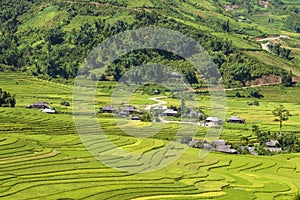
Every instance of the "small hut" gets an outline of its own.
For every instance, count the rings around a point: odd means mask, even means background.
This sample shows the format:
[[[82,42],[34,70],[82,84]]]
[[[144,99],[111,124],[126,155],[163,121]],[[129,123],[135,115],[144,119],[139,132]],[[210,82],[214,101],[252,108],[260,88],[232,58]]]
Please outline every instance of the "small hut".
[[[244,119],[241,118],[237,116],[230,116],[232,117],[228,118],[227,122],[230,123],[237,123],[241,124],[245,123]]]

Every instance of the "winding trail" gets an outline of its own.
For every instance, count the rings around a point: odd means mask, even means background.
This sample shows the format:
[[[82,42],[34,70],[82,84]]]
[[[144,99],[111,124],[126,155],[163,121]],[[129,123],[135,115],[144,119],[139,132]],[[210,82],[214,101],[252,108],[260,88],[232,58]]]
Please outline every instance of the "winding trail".
[[[152,107],[160,106],[168,104],[167,103],[167,102],[159,99],[169,98],[166,96],[161,96],[159,97],[153,97],[148,99],[152,100],[156,102],[156,104],[147,105],[145,108],[145,110],[150,111]],[[192,122],[176,121],[172,121],[166,120],[162,117],[158,117],[160,121],[160,122],[165,123],[170,123],[185,124],[201,126],[204,126],[204,122]]]
[[[154,104],[148,105],[145,107],[145,110],[149,111],[152,107],[160,106],[163,105],[167,104],[167,102],[162,100],[158,100],[160,99],[169,98],[166,96],[159,96],[161,97],[157,97],[149,98],[149,99],[154,101],[158,103]]]
[[[254,40],[259,42],[272,41],[273,41],[281,39],[290,39],[290,37],[285,35],[279,35],[275,36],[271,36],[263,38],[255,38]]]

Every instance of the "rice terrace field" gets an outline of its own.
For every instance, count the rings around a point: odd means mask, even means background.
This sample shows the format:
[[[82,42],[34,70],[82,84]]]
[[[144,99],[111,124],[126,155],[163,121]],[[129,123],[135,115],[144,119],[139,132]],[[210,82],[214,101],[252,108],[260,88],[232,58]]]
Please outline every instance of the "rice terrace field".
[[[204,158],[199,157],[200,148],[189,148],[180,158],[170,165],[157,171],[145,173],[129,173],[110,168],[95,159],[86,149],[76,132],[74,125],[71,108],[59,104],[64,101],[72,102],[72,85],[62,84],[42,80],[17,73],[9,73],[5,72],[0,74],[0,85],[5,89],[14,91],[18,102],[17,107],[13,108],[0,108],[0,199],[116,199],[218,199],[291,199],[300,189],[300,154],[280,154],[271,156],[235,155],[211,152]],[[299,118],[300,108],[297,98],[299,92],[296,88],[282,89],[283,94],[274,91],[280,91],[278,86],[261,87],[261,92],[265,97],[260,100],[260,106],[247,107],[246,103],[254,99],[232,97],[233,91],[227,91],[227,116],[238,115],[247,119],[247,123],[242,125],[235,125],[225,124],[221,139],[231,142],[239,141],[242,136],[248,137],[250,141],[256,138],[250,129],[254,123],[264,130],[278,130],[278,123],[273,121],[272,110],[279,102],[283,102],[293,115],[284,127],[284,131],[291,131],[298,135],[300,128]],[[151,138],[140,138],[128,136],[121,131],[109,114],[98,114],[103,129],[110,129],[108,138],[121,148],[131,151],[147,152],[165,145],[172,137],[179,124],[165,124],[162,132]],[[33,109],[28,109],[24,107],[36,101],[46,101],[59,112],[52,115]],[[109,99],[110,92],[107,88],[113,83],[106,82],[100,85],[102,93],[97,98],[99,106]],[[197,96],[204,110],[208,104],[208,98],[200,92]],[[199,126],[197,137],[201,138],[207,129]],[[133,99],[133,102],[152,103],[145,94],[145,100]],[[147,126],[147,122],[136,122],[138,126]],[[91,141],[90,146],[98,142]],[[111,157],[111,162],[118,162]]]
[[[194,199],[239,200],[300,200],[300,0],[92,0],[0,0],[0,200],[190,200]],[[88,84],[83,86],[77,80],[81,72]],[[120,83],[126,83],[124,88],[116,86]],[[225,89],[217,89],[216,84],[222,85]],[[132,94],[125,93],[134,88]],[[90,93],[94,85],[96,90]],[[215,103],[211,94],[215,94]],[[222,110],[226,111],[222,117]]]

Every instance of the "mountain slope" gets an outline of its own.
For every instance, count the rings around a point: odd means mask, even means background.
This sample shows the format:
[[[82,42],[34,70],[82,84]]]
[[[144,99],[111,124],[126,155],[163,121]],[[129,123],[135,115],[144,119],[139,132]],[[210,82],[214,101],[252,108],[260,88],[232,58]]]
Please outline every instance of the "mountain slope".
[[[293,70],[294,75],[300,76],[299,63],[300,45],[298,32],[296,33],[298,25],[291,19],[297,19],[300,5],[297,1],[252,1],[238,0],[232,1],[218,0],[205,0],[201,1],[191,0],[160,1],[156,0],[132,1],[127,0],[91,1],[78,0],[74,1],[24,1],[20,2],[7,0],[0,2],[2,11],[0,11],[1,21],[0,69],[10,69],[23,70],[28,73],[48,79],[62,77],[66,79],[73,78],[82,62],[91,49],[108,37],[125,30],[152,25],[163,27],[179,31],[197,40],[210,54],[219,68],[227,85],[239,85],[241,80],[232,80],[232,68],[244,67],[249,71],[251,80],[270,74],[280,75],[285,71]],[[261,42],[256,41],[255,38],[282,34],[290,36],[270,42],[280,44],[280,51],[291,50],[288,56],[275,52],[266,53],[261,47]],[[117,62],[106,75],[106,79],[117,79],[114,75],[117,69],[123,72],[129,67],[135,66],[135,64],[142,64],[151,60],[151,52],[147,52],[146,61],[133,58],[127,68]],[[167,58],[159,55],[155,55],[159,61]],[[192,83],[201,83],[199,79]],[[183,64],[180,68],[186,68]],[[264,7],[267,2],[268,8]],[[139,52],[140,55],[146,52]]]

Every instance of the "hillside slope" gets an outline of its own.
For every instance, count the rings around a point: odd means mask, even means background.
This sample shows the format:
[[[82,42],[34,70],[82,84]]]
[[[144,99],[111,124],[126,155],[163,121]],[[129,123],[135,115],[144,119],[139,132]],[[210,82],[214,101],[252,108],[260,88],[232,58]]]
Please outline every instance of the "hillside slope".
[[[196,0],[187,0],[161,1],[155,0],[133,1],[126,0],[90,1],[79,0],[75,1],[62,0],[58,1],[24,1],[20,2],[4,0],[0,2],[1,9],[0,14],[1,19],[0,46],[0,70],[9,69],[22,70],[28,73],[48,79],[61,77],[67,79],[75,77],[78,69],[85,57],[91,50],[105,39],[115,34],[126,30],[153,25],[179,31],[197,40],[210,54],[220,70],[227,85],[239,85],[241,80],[232,80],[232,70],[236,68],[247,69],[251,75],[245,81],[253,80],[265,75],[271,74],[280,75],[286,71],[292,70],[294,75],[300,76],[300,46],[297,20],[299,16],[300,3],[295,0],[270,2],[266,1],[253,1],[238,0],[234,1],[216,0],[204,0],[200,2]],[[106,75],[106,79],[117,79],[116,74],[117,70],[124,72],[127,68],[149,62],[153,59],[164,60],[172,57],[159,54],[149,55],[154,52],[140,52],[135,53],[146,55],[141,60],[132,55],[126,67],[122,62],[116,63]],[[274,50],[269,52],[262,49],[261,44],[268,42],[279,45]],[[194,72],[180,62],[179,58],[171,58],[175,61],[174,66],[178,66],[184,71]],[[274,35],[285,35],[276,39],[266,37]],[[190,82],[198,84],[201,80],[191,80]],[[266,40],[258,41],[262,38]]]

